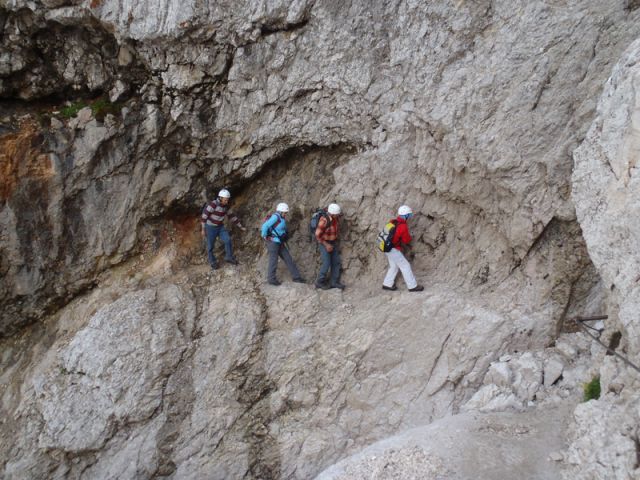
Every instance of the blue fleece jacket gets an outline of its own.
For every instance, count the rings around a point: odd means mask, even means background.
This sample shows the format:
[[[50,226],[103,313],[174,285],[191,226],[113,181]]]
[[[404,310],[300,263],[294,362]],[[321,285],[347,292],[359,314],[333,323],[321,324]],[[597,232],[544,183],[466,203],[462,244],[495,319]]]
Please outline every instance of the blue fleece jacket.
[[[268,220],[263,223],[261,230],[261,236],[264,238],[268,237],[272,237],[272,240],[277,243],[281,243],[281,238],[286,238],[287,229],[285,219],[277,213],[273,213]]]

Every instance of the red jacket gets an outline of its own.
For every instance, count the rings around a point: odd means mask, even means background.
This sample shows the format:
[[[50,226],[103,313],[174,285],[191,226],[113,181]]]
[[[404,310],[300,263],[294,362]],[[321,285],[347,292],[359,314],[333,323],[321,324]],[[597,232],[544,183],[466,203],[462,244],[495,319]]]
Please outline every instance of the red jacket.
[[[402,251],[402,245],[410,244],[412,238],[409,232],[408,226],[406,220],[399,216],[396,220],[396,228],[394,236],[392,242],[395,248]]]

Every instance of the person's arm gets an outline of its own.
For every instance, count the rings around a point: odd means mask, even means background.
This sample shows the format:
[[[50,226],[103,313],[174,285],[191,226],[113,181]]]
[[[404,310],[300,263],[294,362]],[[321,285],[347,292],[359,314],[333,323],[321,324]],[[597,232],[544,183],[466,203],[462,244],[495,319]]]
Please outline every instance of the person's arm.
[[[276,223],[277,221],[277,217],[274,213],[268,220],[264,222],[261,228],[261,234],[262,238],[266,239],[269,235],[270,230],[271,230]]]
[[[325,217],[323,216],[319,219],[315,232],[315,237],[318,242],[322,244],[324,244],[322,237],[323,234],[326,227],[327,222]]]
[[[319,221],[315,233],[316,238],[318,242],[322,244],[329,253],[333,250],[333,246],[328,242],[323,240],[322,236],[328,224],[328,220],[323,215]]]
[[[239,219],[231,209],[227,209],[227,214],[232,222],[233,223],[239,228],[243,231],[247,231],[245,227],[241,225]]]
[[[402,233],[403,235],[402,241],[405,245],[409,246],[412,240],[412,238],[410,234],[409,229],[407,225],[404,225],[404,228]]]
[[[200,222],[201,220],[201,232],[202,238],[206,236],[205,226],[209,215],[209,204],[206,204],[202,212]]]

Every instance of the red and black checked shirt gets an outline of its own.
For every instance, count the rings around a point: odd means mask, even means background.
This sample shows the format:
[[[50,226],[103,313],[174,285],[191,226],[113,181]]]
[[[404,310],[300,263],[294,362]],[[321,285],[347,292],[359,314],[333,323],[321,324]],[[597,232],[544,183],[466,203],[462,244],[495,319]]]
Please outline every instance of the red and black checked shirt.
[[[319,220],[318,225],[315,232],[316,239],[320,242],[329,241],[333,241],[337,240],[339,227],[337,218],[333,218],[332,220],[328,221],[326,217],[322,216]]]

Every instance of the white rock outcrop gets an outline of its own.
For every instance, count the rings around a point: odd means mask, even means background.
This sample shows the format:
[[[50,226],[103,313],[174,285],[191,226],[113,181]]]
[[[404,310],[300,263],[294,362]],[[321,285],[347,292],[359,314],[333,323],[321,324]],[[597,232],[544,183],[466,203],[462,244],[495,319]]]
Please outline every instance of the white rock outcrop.
[[[613,70],[598,105],[598,114],[583,143],[574,153],[573,194],[577,214],[590,255],[610,292],[608,314],[602,339],[638,367],[640,362],[640,255],[637,248],[640,243],[640,170],[637,165],[640,147],[640,41],[636,41],[629,47]],[[575,423],[568,458],[570,465],[565,478],[637,478],[640,474],[638,462],[640,447],[640,411],[638,407],[640,403],[640,372],[614,356],[607,356],[600,369],[601,398],[580,406],[574,413]],[[617,331],[619,338],[616,345],[611,342]]]

